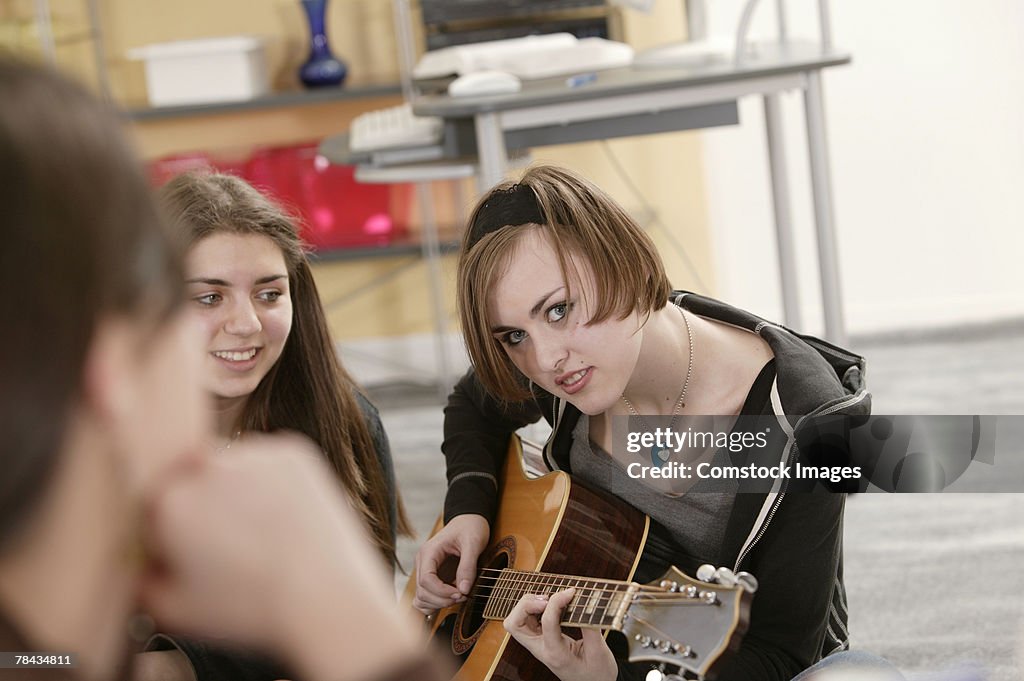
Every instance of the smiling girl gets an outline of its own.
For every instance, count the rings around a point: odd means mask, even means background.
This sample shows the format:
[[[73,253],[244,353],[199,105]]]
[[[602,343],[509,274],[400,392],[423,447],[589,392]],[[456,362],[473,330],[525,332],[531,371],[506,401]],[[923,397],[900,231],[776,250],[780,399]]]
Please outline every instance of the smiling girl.
[[[189,173],[174,178],[161,189],[160,198],[166,214],[186,242],[185,274],[190,319],[205,341],[204,385],[214,399],[217,440],[209,444],[216,452],[230,456],[230,447],[247,433],[292,430],[304,434],[320,446],[388,565],[394,566],[396,534],[411,531],[398,497],[388,442],[376,409],[364,398],[338,360],[304,247],[289,216],[247,183],[232,175]],[[250,679],[277,678],[276,671],[246,657],[223,653],[192,642],[176,641],[200,681],[228,676]]]

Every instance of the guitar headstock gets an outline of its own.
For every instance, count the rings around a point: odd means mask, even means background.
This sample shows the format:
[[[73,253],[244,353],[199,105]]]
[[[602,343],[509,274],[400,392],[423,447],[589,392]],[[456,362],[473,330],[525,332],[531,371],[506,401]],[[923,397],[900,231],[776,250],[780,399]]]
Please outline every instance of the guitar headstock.
[[[711,566],[703,566],[699,573],[706,581],[691,578],[672,566],[661,578],[639,588],[635,593],[623,620],[622,631],[628,640],[630,661],[645,661],[672,665],[703,678],[726,651],[737,649],[748,624],[749,604],[757,581],[744,572],[737,576],[727,569],[714,570]]]

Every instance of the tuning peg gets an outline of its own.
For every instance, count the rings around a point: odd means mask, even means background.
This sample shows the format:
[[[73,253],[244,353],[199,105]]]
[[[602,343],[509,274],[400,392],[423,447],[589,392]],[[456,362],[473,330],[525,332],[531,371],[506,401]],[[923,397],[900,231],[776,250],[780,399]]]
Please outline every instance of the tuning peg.
[[[665,674],[665,665],[660,665],[659,667],[650,669],[645,676],[645,681],[687,681],[680,674],[674,673]]]
[[[675,673],[665,673],[664,665],[661,665],[660,668],[652,668],[645,677],[645,681],[687,681],[682,675]]]
[[[726,567],[719,567],[716,571],[716,579],[715,581],[724,586],[736,586],[736,574],[730,569]]]
[[[715,591],[711,590],[707,590],[705,591],[701,591],[698,596],[700,600],[709,605],[715,605],[719,603],[718,595]]]
[[[716,578],[716,568],[709,564],[702,564],[697,570],[696,575],[698,580],[705,582],[714,582]]]
[[[687,645],[677,643],[672,646],[673,652],[685,658],[694,657],[694,655],[691,647]]]
[[[735,575],[737,583],[748,593],[755,593],[758,587],[758,580],[752,574],[742,571]]]

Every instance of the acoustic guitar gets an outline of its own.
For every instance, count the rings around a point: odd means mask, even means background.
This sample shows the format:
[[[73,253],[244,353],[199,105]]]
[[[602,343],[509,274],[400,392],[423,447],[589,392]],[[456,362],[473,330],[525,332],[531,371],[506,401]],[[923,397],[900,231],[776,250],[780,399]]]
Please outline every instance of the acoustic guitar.
[[[491,542],[480,557],[478,577],[467,600],[426,617],[431,638],[456,667],[456,681],[557,681],[557,677],[506,632],[501,623],[524,594],[550,594],[572,586],[577,592],[561,617],[563,626],[623,632],[627,641],[629,660],[704,678],[713,678],[715,665],[727,652],[737,650],[748,623],[749,606],[757,581],[747,574],[714,582],[715,569],[704,565],[698,573],[704,580],[693,579],[673,567],[660,579],[646,585],[631,582],[649,531],[650,518],[611,495],[589,489],[560,471],[529,480],[523,472],[521,442],[513,437],[501,482],[499,511],[491,530]],[[415,591],[416,573],[412,573],[403,598],[410,604]],[[443,517],[435,524],[434,533],[443,526]]]

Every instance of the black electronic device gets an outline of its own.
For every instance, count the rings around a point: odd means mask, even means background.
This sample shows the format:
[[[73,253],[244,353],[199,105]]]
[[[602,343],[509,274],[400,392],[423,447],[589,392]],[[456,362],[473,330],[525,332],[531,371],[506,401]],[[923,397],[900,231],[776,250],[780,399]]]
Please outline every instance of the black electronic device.
[[[571,33],[579,38],[593,37],[610,38],[609,11],[605,0],[419,0],[428,51],[458,45],[561,32]]]

